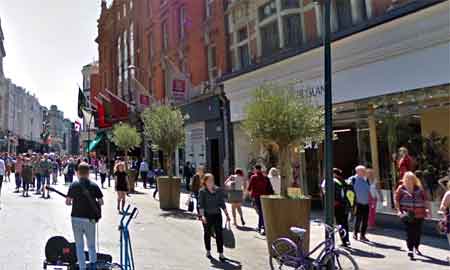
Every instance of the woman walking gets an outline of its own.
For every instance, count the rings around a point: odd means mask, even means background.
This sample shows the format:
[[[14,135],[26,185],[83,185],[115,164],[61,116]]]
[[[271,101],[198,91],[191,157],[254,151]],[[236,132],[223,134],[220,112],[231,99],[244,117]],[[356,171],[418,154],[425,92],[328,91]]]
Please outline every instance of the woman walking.
[[[105,159],[103,157],[98,163],[98,170],[100,175],[101,181],[101,187],[105,189],[104,184],[106,180],[106,176],[108,171],[107,167],[107,163]]]
[[[239,214],[242,226],[245,226],[245,222],[241,205],[244,197],[243,191],[246,189],[246,185],[243,170],[239,168],[235,170],[235,174],[231,175],[225,182],[225,186],[226,186],[229,193],[228,199],[232,206],[233,225],[237,227],[236,210]]]
[[[281,179],[279,170],[276,168],[274,167],[269,170],[268,177],[273,188],[275,194],[279,195],[281,191]]]
[[[23,193],[23,197],[29,197],[28,191],[29,193],[29,187],[33,179],[33,168],[31,162],[31,161],[27,156],[24,160],[24,163],[22,169],[22,177]]]
[[[421,239],[423,220],[430,215],[430,208],[424,191],[420,181],[413,172],[408,171],[403,175],[402,183],[398,188],[395,194],[395,206],[399,215],[406,227],[408,254],[409,258],[414,260],[414,250],[417,255],[421,255],[419,248]]]
[[[196,173],[193,177],[191,185],[191,190],[192,194],[196,201],[197,207],[197,212],[199,215],[199,193],[200,189],[202,186],[204,179],[205,174],[205,170],[204,166],[199,166],[196,171]]]
[[[199,210],[204,230],[204,242],[206,250],[206,256],[211,259],[211,234],[213,229],[216,237],[217,250],[219,254],[219,258],[221,262],[225,262],[226,259],[223,253],[222,216],[222,211],[226,214],[227,222],[230,221],[229,215],[226,208],[225,201],[225,197],[223,191],[219,187],[215,186],[214,177],[212,174],[206,174],[204,180],[203,188],[199,191]]]
[[[120,162],[116,165],[115,174],[115,186],[117,194],[117,209],[120,215],[124,210],[126,197],[126,196],[129,191],[129,185],[127,179],[127,174],[125,168],[125,164],[124,162]]]

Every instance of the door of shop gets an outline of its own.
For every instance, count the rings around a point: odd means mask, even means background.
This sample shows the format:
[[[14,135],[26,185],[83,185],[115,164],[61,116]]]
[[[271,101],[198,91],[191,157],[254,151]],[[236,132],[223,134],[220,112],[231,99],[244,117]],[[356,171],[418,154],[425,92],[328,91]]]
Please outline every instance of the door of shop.
[[[209,162],[208,160],[210,171],[214,176],[216,185],[219,186],[221,185],[220,174],[220,161],[219,140],[217,139],[210,139],[209,142]]]

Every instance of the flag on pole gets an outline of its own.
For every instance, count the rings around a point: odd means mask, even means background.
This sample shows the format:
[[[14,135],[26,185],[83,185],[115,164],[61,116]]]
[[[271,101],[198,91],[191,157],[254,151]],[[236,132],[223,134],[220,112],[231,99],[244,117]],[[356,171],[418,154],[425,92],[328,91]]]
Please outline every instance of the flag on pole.
[[[85,113],[83,113],[86,108],[88,108],[88,102],[86,97],[80,87],[79,86],[78,101],[78,116],[81,118],[83,118],[84,114]]]
[[[74,128],[76,132],[80,132],[81,128],[81,122],[78,120],[77,119],[74,123]]]

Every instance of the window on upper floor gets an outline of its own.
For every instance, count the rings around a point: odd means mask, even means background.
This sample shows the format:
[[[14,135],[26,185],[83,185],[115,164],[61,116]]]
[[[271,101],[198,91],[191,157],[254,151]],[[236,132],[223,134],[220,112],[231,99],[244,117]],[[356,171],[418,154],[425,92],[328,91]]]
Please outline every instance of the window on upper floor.
[[[167,50],[169,47],[169,39],[168,22],[166,21],[165,20],[162,24],[162,30],[161,28],[162,38],[162,46],[163,50]]]
[[[180,40],[184,40],[185,36],[185,29],[187,20],[186,15],[186,6],[181,6],[179,9],[179,38]]]
[[[127,15],[127,6],[124,2],[122,6],[123,6],[123,17],[126,17]]]
[[[240,68],[244,68],[250,65],[251,61],[250,58],[249,47],[248,43],[245,44],[238,47],[238,52],[239,62]]]
[[[129,9],[132,10],[133,8],[133,0],[130,0],[129,5]]]
[[[280,47],[279,43],[280,37],[279,39],[278,23],[276,20],[261,27],[260,28],[261,37],[262,51],[262,55],[264,56],[268,56],[273,54],[278,51]]]
[[[207,47],[208,68],[209,74],[209,79],[212,80],[216,78],[217,76],[217,71],[216,52],[216,47],[215,45],[211,45]]]
[[[130,24],[129,35],[129,44],[130,48],[129,52],[130,56],[130,65],[135,65],[135,47],[134,49],[135,42],[135,38],[134,23],[132,23]],[[131,69],[130,71],[130,75],[133,79],[135,75],[135,70],[133,69]]]
[[[205,2],[206,13],[206,17],[208,18],[212,16],[213,16],[213,6],[214,0],[203,0],[207,2]]]
[[[338,27],[337,27],[339,30],[343,30],[349,28],[353,25],[352,20],[352,13],[351,0],[336,0],[335,3],[337,19],[338,23]]]
[[[267,3],[259,7],[258,10],[259,21],[263,21],[263,20],[272,16],[276,14],[277,13],[277,9],[276,0],[272,0]]]
[[[238,34],[238,43],[243,41],[247,39],[248,37],[248,32],[246,27],[242,27],[244,28],[239,29]]]
[[[282,0],[281,3],[281,7],[283,10],[286,9],[300,8],[300,5],[299,0]],[[302,1],[304,0],[300,0]]]
[[[283,24],[283,28],[284,42],[285,47],[296,47],[301,44],[302,40],[301,21],[300,15],[298,14],[293,14],[291,15],[287,15],[282,17]]]

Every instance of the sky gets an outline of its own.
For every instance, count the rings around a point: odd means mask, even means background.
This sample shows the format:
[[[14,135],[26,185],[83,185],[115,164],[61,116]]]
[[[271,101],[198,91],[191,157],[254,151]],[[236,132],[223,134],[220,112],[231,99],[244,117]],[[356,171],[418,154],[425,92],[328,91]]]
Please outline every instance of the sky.
[[[0,17],[5,38],[4,42],[6,53],[4,61],[5,76],[11,79],[15,84],[23,87],[37,96],[41,104],[48,107],[53,104],[57,105],[59,109],[63,111],[65,117],[75,121],[77,117],[77,107],[78,85],[82,86],[82,77],[81,70],[83,66],[98,58],[98,51],[95,39],[97,35],[97,20],[100,14],[100,0],[0,0]]]

